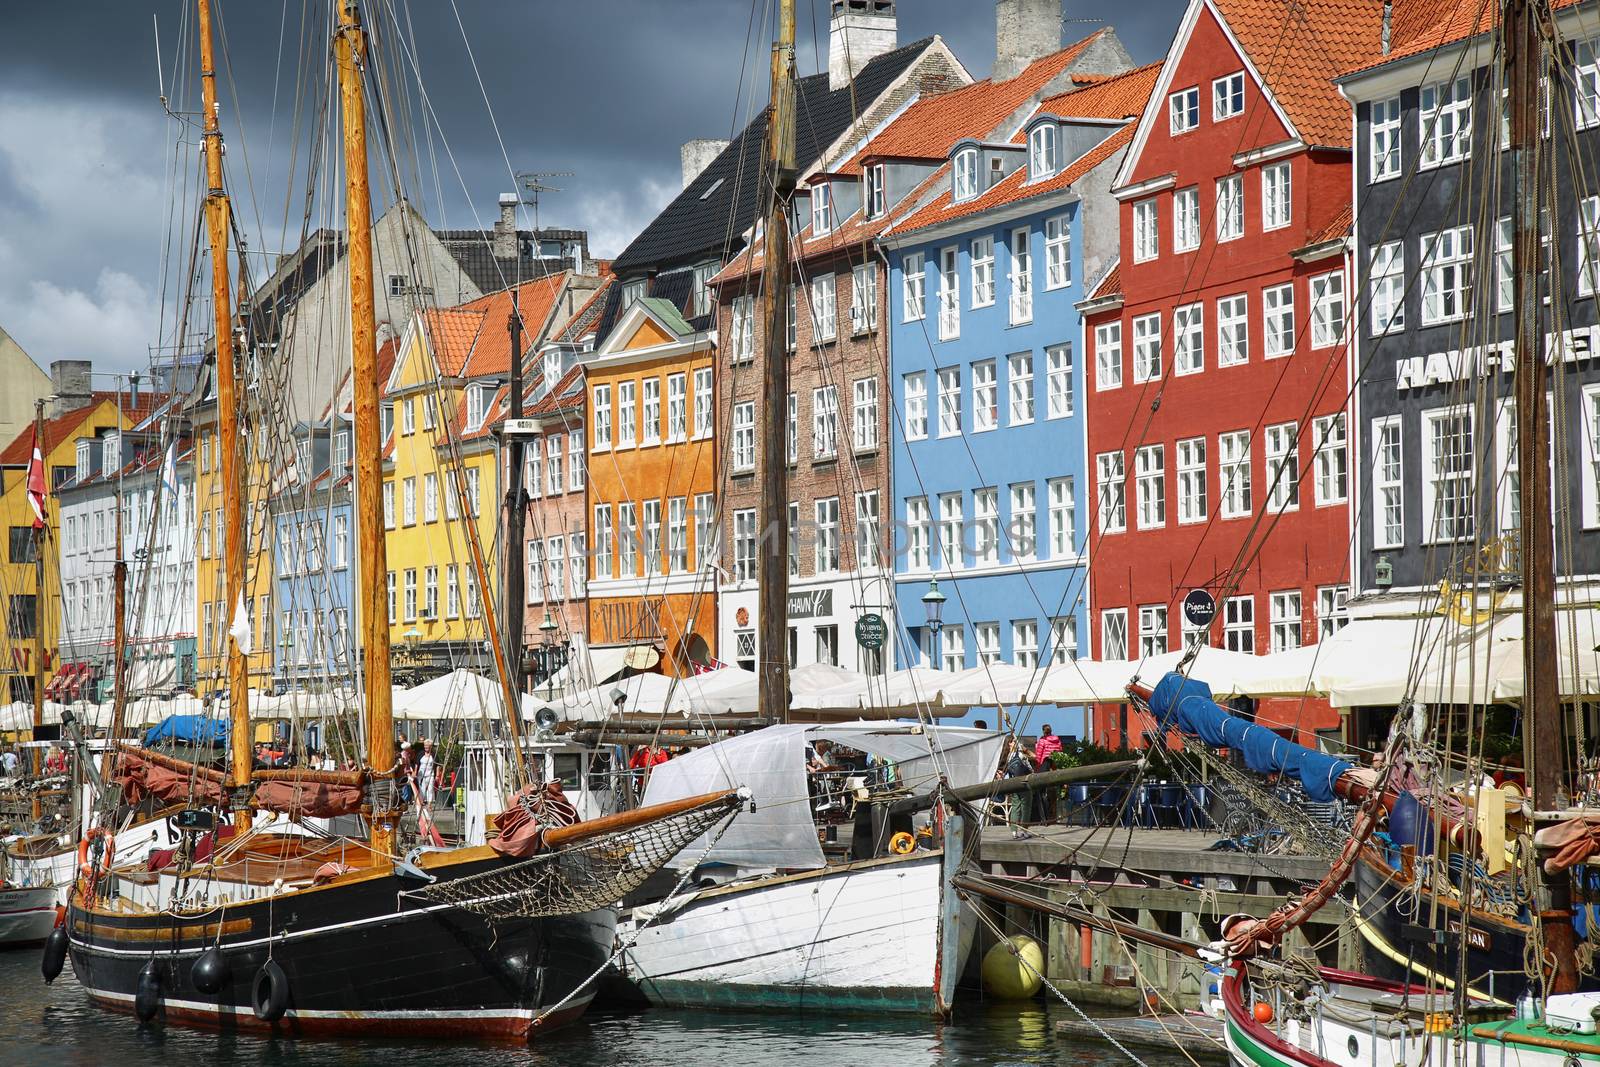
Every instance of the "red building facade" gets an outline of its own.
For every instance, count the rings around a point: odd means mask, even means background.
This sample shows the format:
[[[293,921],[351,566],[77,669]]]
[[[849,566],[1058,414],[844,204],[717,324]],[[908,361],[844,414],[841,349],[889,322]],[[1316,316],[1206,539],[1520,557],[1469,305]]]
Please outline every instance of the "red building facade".
[[[1330,79],[1379,47],[1378,5],[1335,0],[1192,0],[1112,192],[1120,203],[1120,261],[1084,300],[1091,525],[1090,627],[1096,659],[1142,658],[1204,642],[1255,655],[1311,644],[1344,624],[1350,557],[1349,369],[1343,329],[1353,295],[1344,256],[1351,215],[1350,113]],[[1256,711],[1262,722],[1300,732],[1336,728],[1340,720],[1324,701],[1263,701]],[[1140,745],[1145,731],[1124,709],[1109,706],[1094,716],[1101,743]],[[1206,628],[1184,619],[1183,599],[1193,589],[1207,589],[1217,602],[1216,618]]]

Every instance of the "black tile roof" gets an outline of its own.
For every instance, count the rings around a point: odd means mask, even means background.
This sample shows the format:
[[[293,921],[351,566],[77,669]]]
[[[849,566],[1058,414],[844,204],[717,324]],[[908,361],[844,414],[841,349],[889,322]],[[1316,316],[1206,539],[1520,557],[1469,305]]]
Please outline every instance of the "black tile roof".
[[[736,250],[742,233],[752,225],[760,205],[760,165],[767,120],[766,109],[644,229],[612,264],[618,278],[691,265]],[[801,79],[797,101],[796,162],[802,172],[855,121],[858,109],[865,109],[921,56],[935,38],[927,37],[874,58],[857,75],[854,86],[830,90],[826,71]],[[614,287],[599,333],[602,338],[614,326],[621,286]]]

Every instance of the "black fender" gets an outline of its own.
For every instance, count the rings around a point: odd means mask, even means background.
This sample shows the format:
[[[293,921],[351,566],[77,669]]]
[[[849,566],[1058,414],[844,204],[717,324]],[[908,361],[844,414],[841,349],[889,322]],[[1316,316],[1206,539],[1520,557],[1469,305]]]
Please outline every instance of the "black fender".
[[[258,972],[253,987],[252,1003],[256,1017],[261,1021],[274,1022],[281,1018],[287,1010],[289,997],[289,986],[286,974],[274,960],[268,959]]]
[[[45,983],[49,985],[62,973],[68,948],[68,936],[64,927],[57,925],[47,937],[44,946],[41,964],[41,971]]]
[[[162,974],[156,960],[152,958],[145,965],[138,976],[134,1006],[135,1015],[142,1022],[149,1022],[155,1017],[160,1008],[162,992]]]

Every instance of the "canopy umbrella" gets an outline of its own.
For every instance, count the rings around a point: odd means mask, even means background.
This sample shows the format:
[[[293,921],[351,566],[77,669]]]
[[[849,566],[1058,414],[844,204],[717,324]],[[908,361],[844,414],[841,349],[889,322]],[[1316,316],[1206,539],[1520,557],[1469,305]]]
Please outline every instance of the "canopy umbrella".
[[[553,701],[530,701],[525,704],[525,716],[531,717],[541,708],[548,707],[554,710],[565,720],[606,720],[618,712],[618,694],[621,698],[620,712],[631,714],[683,716],[691,712],[691,702],[683,686],[689,679],[676,679],[652,673],[636,675],[574,693],[566,694]]]

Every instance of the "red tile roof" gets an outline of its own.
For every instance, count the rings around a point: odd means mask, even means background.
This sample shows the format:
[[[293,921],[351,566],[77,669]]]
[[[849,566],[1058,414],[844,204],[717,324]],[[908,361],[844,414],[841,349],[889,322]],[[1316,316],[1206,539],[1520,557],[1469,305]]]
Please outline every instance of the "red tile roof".
[[[77,408],[46,419],[44,423],[42,455],[46,458],[63,442],[73,437],[81,425],[102,404],[108,401],[115,403],[120,397],[116,391],[94,391],[89,402]],[[30,422],[0,453],[0,466],[26,466],[31,460],[34,425]],[[167,399],[144,392],[135,403],[126,393],[120,395],[124,415],[129,418],[151,414],[157,402]]]
[[[554,388],[532,406],[529,414],[535,417],[563,412],[576,406],[582,408],[585,398],[582,386],[585,367],[581,364],[575,364],[559,379]]]
[[[1001,123],[1039,93],[1090,46],[1112,31],[1104,28],[1086,38],[1035,61],[1008,81],[998,82],[988,79],[939,94],[920,98],[865,145],[836,171],[842,174],[858,174],[865,159],[876,157],[908,159],[944,159],[953,143],[967,137],[982,138],[993,135]]]
[[[1377,0],[1212,0],[1227,26],[1302,139],[1310,145],[1350,147],[1351,132],[1350,107],[1333,82],[1340,72],[1371,62],[1379,53],[1383,4]]]
[[[1109,270],[1091,290],[1086,299],[1091,300],[1098,300],[1108,297],[1121,295],[1122,289],[1120,279],[1120,262],[1114,262]]]
[[[563,271],[551,276],[527,282],[485,296],[462,306],[463,311],[479,311],[483,314],[482,326],[462,371],[463,377],[480,377],[509,373],[511,366],[510,334],[506,326],[510,319],[513,293],[517,294],[524,327],[522,341],[525,346],[531,347],[537,339],[566,285],[571,272]]]
[[[1354,73],[1399,60],[1416,56],[1437,48],[1469,39],[1494,29],[1500,24],[1500,5],[1462,0],[1401,0],[1395,6],[1392,24],[1391,49],[1388,55],[1373,55],[1353,66],[1345,68],[1344,73]],[[1551,0],[1550,9],[1557,10],[1577,5],[1582,0]]]
[[[1353,207],[1346,202],[1325,227],[1307,241],[1307,248],[1344,238],[1350,234],[1353,221]]]
[[[1101,119],[1137,118],[1143,111],[1160,73],[1162,62],[1157,62],[1111,77],[1098,77],[1082,88],[1045,99],[1040,104],[1038,113],[1056,115],[1063,118]],[[1015,140],[1022,141],[1020,134]]]
[[[422,328],[426,333],[429,346],[433,353],[438,374],[442,376],[460,376],[484,325],[485,315],[481,309],[455,308],[431,308],[421,311]]]

